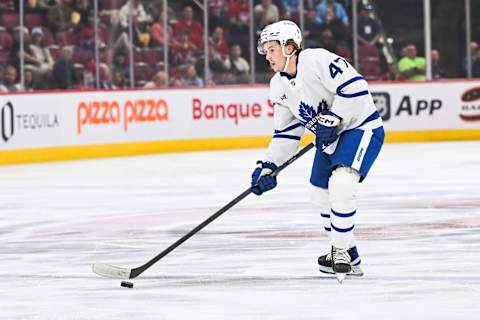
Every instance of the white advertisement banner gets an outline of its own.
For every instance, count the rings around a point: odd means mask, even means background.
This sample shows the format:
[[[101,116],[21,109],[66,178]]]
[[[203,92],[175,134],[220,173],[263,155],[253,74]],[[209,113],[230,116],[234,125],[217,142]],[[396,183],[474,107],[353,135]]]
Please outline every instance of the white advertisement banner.
[[[18,149],[40,147],[81,145],[151,141],[194,139],[221,137],[235,137],[267,135],[273,133],[273,109],[267,98],[267,91],[265,87],[239,88],[223,88],[195,90],[156,90],[36,94],[22,94],[6,96],[0,96],[0,117],[2,136],[0,149]]]
[[[480,129],[480,82],[451,82],[441,81],[439,82],[377,84],[369,86],[376,105],[382,116],[387,131],[447,130],[456,129]]]
[[[71,146],[152,141],[180,140],[271,135],[273,131],[273,106],[268,100],[268,86],[238,87],[234,86],[199,89],[182,89],[48,93],[32,93],[8,95],[0,95],[0,150],[9,150],[61,146]],[[480,129],[480,82],[442,82],[373,84],[369,87],[377,106],[384,120],[387,131],[447,130]]]

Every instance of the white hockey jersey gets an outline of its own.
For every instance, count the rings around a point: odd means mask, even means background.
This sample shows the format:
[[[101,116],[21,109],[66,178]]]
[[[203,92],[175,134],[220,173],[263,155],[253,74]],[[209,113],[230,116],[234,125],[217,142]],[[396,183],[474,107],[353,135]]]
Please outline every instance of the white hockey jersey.
[[[342,118],[338,133],[370,124],[373,120],[376,126],[381,126],[381,121],[369,91],[367,83],[351,65],[344,59],[335,54],[324,49],[305,49],[298,54],[296,76],[292,77],[288,74],[283,72],[275,73],[270,82],[270,99],[274,105],[274,123],[275,131],[264,160],[280,165],[290,158],[297,150],[301,138],[306,128],[314,133],[317,122],[316,116],[325,110],[329,110]],[[336,141],[325,150],[329,154],[333,153],[336,146]]]

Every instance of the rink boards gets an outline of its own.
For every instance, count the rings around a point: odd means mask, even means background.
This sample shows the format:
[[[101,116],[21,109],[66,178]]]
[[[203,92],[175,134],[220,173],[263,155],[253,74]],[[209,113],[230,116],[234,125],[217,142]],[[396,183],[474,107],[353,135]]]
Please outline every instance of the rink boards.
[[[0,164],[73,159],[153,153],[260,147],[265,147],[270,140],[273,129],[273,107],[268,98],[268,86],[225,86],[200,89],[131,90],[111,91],[75,91],[0,95]],[[372,83],[370,88],[378,109],[383,118],[387,134],[387,142],[405,142],[480,139],[480,81],[442,81],[419,83]],[[314,136],[306,136],[305,140],[311,140]]]

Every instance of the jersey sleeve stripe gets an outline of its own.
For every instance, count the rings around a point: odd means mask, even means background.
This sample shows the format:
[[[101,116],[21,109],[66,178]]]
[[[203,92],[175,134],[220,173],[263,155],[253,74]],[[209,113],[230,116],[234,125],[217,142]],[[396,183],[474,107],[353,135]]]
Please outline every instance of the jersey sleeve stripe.
[[[368,122],[371,121],[375,120],[379,118],[380,118],[380,113],[379,115],[378,111],[374,111],[371,115],[366,118],[361,124],[356,127],[357,128],[362,126]]]
[[[298,136],[289,135],[281,134],[275,134],[274,133],[273,138],[283,138],[285,139],[298,140],[298,142],[301,138]]]
[[[367,90],[362,91],[350,94],[343,93],[342,90],[344,90],[347,86],[356,81],[363,80],[364,80],[364,78],[360,76],[357,76],[345,82],[339,86],[337,88],[336,92],[338,96],[345,98],[352,98],[361,96],[369,94],[369,91]]]
[[[282,130],[275,130],[275,134],[282,133],[284,133],[288,131],[293,130],[299,127],[304,126],[300,123],[299,123],[292,125]]]

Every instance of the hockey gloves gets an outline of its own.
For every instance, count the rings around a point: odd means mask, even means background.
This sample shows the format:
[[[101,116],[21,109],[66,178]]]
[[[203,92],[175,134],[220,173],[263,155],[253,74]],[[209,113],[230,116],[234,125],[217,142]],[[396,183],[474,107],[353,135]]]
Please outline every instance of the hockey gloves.
[[[252,174],[251,189],[254,194],[259,195],[276,187],[277,183],[276,176],[272,176],[271,173],[277,169],[277,167],[274,163],[268,162],[257,161],[257,166]]]
[[[341,123],[341,118],[329,111],[324,111],[318,116],[318,120],[316,128],[316,146],[321,147],[326,146],[334,142],[338,138],[337,127]]]

